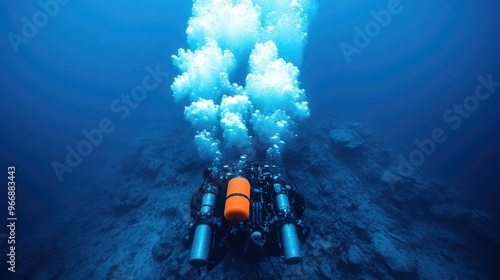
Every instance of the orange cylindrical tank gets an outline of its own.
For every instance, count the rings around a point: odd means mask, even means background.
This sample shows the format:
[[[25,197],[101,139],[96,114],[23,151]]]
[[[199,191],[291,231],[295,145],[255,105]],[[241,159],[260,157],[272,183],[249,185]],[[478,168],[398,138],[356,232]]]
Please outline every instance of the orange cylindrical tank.
[[[250,212],[250,184],[248,180],[244,178],[238,177],[230,180],[227,187],[227,192],[224,213],[224,217],[228,220],[233,222],[237,222],[244,221],[249,218]]]

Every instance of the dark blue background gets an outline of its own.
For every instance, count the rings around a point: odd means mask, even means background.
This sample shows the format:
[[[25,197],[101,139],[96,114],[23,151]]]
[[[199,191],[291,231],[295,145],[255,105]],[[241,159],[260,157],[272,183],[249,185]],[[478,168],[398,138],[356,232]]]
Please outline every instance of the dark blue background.
[[[94,174],[104,162],[121,158],[124,146],[143,127],[154,121],[174,115],[182,115],[183,108],[174,104],[169,87],[178,72],[172,65],[170,56],[177,53],[177,49],[187,47],[185,31],[192,4],[189,0],[174,4],[169,1],[117,1],[107,2],[93,0],[89,1],[70,1],[25,45],[21,45],[16,55],[6,35],[10,32],[20,34],[24,15],[30,19],[40,8],[36,2],[2,1],[0,26],[1,70],[1,171],[13,163],[17,168],[19,215],[25,217],[21,226],[27,230],[35,223],[49,222],[64,203],[74,201],[73,179]],[[321,0],[316,17],[312,20],[300,78],[307,93],[313,115],[329,115],[345,121],[360,121],[368,123],[381,135],[393,141],[397,150],[405,157],[415,148],[414,139],[428,138],[435,127],[443,127],[449,136],[425,162],[434,176],[444,178],[467,190],[486,208],[500,212],[495,204],[499,197],[500,173],[500,150],[498,138],[500,131],[500,89],[487,100],[454,132],[443,120],[442,114],[455,103],[461,103],[465,97],[474,93],[478,76],[493,74],[494,80],[500,80],[500,26],[498,18],[500,4],[493,0],[475,1],[400,1],[403,9],[359,54],[353,54],[351,63],[347,63],[339,47],[340,42],[353,43],[355,26],[362,28],[372,19],[369,11],[385,9],[389,1],[331,1]],[[72,174],[66,174],[64,183],[59,183],[51,167],[53,161],[64,161],[66,145],[75,146],[83,137],[81,131],[96,128],[103,117],[110,117],[116,126],[115,132],[105,136],[104,141]],[[123,122],[110,109],[110,103],[142,82],[146,65],[157,65],[163,70],[171,73],[167,80],[134,109]]]
[[[444,143],[437,145],[435,153],[426,158],[425,164],[429,165],[435,176],[444,178],[472,192],[479,203],[493,211],[500,213],[497,203],[500,193],[500,140],[500,89],[488,99],[481,102],[478,109],[456,130],[452,130],[450,124],[443,121],[442,114],[456,103],[462,103],[465,97],[473,94],[478,83],[477,76],[493,74],[494,80],[500,81],[500,22],[498,15],[500,4],[496,1],[409,1],[401,0],[402,12],[392,17],[390,24],[381,31],[360,54],[352,54],[352,63],[347,63],[339,47],[340,42],[353,44],[355,33],[353,29],[356,25],[363,29],[367,23],[373,19],[369,11],[386,9],[388,1],[339,1],[333,5],[321,0],[319,13],[311,25],[309,42],[302,71],[302,81],[314,111],[333,112],[342,119],[364,121],[377,128],[378,132],[395,141],[397,150],[407,158],[410,152],[416,148],[413,140],[429,138],[433,129],[439,127],[446,131],[448,138]]]

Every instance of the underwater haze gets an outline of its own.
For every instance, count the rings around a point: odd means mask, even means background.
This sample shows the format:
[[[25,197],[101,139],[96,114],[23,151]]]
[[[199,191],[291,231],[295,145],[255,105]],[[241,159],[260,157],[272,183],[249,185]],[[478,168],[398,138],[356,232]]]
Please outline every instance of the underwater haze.
[[[500,2],[493,0],[474,1],[388,0],[366,1],[287,0],[103,1],[42,0],[38,1],[4,1],[0,4],[1,66],[0,118],[1,222],[9,225],[8,217],[16,216],[15,231],[4,226],[0,233],[2,273],[13,279],[174,279],[195,277],[184,249],[175,247],[160,260],[155,254],[156,242],[160,238],[181,239],[189,224],[188,214],[191,195],[198,189],[203,169],[236,161],[242,154],[294,170],[298,181],[308,185],[301,188],[311,205],[311,221],[325,211],[344,220],[330,220],[311,230],[315,236],[304,251],[311,256],[295,275],[312,279],[364,279],[368,277],[390,279],[461,279],[461,275],[491,280],[498,273],[499,251],[488,252],[487,248],[499,249],[500,185]],[[442,225],[458,242],[450,244],[436,237],[435,247],[448,246],[443,256],[419,249],[420,244],[386,239],[370,228],[347,223],[363,209],[376,215],[364,215],[368,223],[385,224],[394,208],[402,213],[401,224]],[[204,280],[241,275],[237,268],[233,271],[218,270],[202,272]],[[16,272],[9,271],[10,235],[16,242]],[[364,230],[356,246],[344,243],[341,236]],[[314,201],[323,188],[342,195]],[[371,209],[360,197],[364,195],[376,195]],[[468,259],[478,255],[478,263],[464,269]],[[426,269],[435,257],[443,268]],[[323,240],[341,245],[320,249]],[[15,200],[7,193],[15,181]],[[266,271],[253,278],[276,277]],[[10,167],[15,167],[15,179],[9,178]],[[367,258],[353,257],[360,249]],[[467,243],[469,232],[479,232]],[[278,269],[286,279],[285,264]],[[341,189],[358,181],[349,191]],[[412,236],[411,229],[399,236]],[[394,248],[411,248],[402,253]]]

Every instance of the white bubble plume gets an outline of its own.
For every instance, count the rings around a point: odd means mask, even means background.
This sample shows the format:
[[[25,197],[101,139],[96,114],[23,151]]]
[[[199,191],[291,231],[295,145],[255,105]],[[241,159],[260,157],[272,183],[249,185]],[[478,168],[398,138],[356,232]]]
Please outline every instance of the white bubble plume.
[[[304,91],[300,86],[298,79],[302,56],[307,37],[308,18],[314,13],[316,3],[312,0],[195,0],[193,6],[193,14],[188,23],[187,34],[190,50],[179,49],[178,54],[172,56],[174,65],[183,73],[176,77],[171,87],[176,102],[189,98],[190,105],[185,107],[185,117],[196,131],[195,142],[202,157],[218,163],[226,153],[251,154],[257,149],[265,149],[268,161],[279,161],[284,144],[295,136],[294,129],[297,122],[309,117],[309,110]],[[237,71],[248,71],[244,85],[240,85],[231,80]]]

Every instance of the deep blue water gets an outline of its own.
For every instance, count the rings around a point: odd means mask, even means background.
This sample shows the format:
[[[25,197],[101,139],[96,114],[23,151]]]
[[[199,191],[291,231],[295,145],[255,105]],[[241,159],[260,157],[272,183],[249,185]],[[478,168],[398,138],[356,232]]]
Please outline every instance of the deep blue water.
[[[1,170],[12,164],[16,166],[19,204],[20,228],[30,232],[32,225],[49,222],[64,204],[77,195],[72,187],[72,178],[90,176],[105,162],[119,159],[125,146],[141,129],[154,121],[173,115],[182,115],[183,107],[174,103],[170,86],[178,71],[172,64],[170,56],[187,47],[185,32],[192,5],[189,1],[173,4],[168,1],[128,1],[124,3],[91,0],[87,1],[70,1],[25,44],[19,44],[17,54],[7,35],[11,32],[21,34],[24,16],[30,19],[41,8],[36,2],[4,1],[0,4],[2,16],[0,21],[1,51]],[[342,41],[353,46],[357,27],[364,29],[373,18],[370,12],[386,9],[388,1],[322,1],[317,13],[310,23],[308,44],[305,50],[300,80],[306,92],[312,115],[327,115],[338,120],[366,122],[379,134],[394,142],[398,151],[406,158],[417,147],[413,140],[430,138],[433,128],[443,128],[448,140],[436,145],[435,152],[425,158],[425,164],[434,176],[443,178],[471,192],[479,203],[494,214],[500,213],[496,202],[500,196],[500,143],[500,106],[499,88],[472,110],[457,129],[451,128],[457,121],[446,122],[442,115],[455,104],[463,104],[480,83],[477,78],[492,75],[494,81],[500,81],[500,23],[497,15],[500,7],[498,1],[401,1],[399,13],[392,16],[386,27],[382,27],[358,53],[352,54],[349,64],[340,47]],[[65,174],[63,183],[59,182],[51,166],[52,162],[64,160],[67,145],[74,147],[83,138],[82,131],[97,128],[102,118],[109,118],[116,129],[112,133],[104,135],[102,143],[70,174]],[[147,66],[157,67],[170,75],[141,102],[123,120],[109,108],[113,102],[142,82]]]
[[[401,1],[402,12],[392,17],[390,24],[379,33],[360,54],[353,54],[351,64],[347,63],[339,47],[340,42],[352,44],[355,36],[354,26],[365,27],[372,18],[370,10],[378,11],[386,7],[388,1],[364,1],[358,2],[337,1],[337,4],[320,3],[321,9],[316,19],[312,22],[309,43],[302,72],[303,85],[307,89],[313,110],[332,112],[342,118],[368,122],[397,142],[400,153],[407,157],[416,147],[413,140],[430,138],[433,128],[443,128],[449,137],[444,143],[437,145],[435,153],[425,159],[425,163],[431,165],[436,174],[473,192],[483,205],[494,207],[500,194],[499,165],[497,161],[500,151],[498,138],[500,131],[500,100],[495,92],[486,100],[480,102],[479,106],[455,131],[451,128],[454,123],[443,121],[443,114],[456,103],[461,104],[467,96],[473,95],[478,82],[477,77],[492,74],[495,80],[500,80],[500,55],[498,51],[500,42],[500,25],[496,14],[500,7],[497,1],[464,1],[460,2],[432,1]]]

